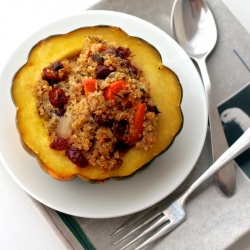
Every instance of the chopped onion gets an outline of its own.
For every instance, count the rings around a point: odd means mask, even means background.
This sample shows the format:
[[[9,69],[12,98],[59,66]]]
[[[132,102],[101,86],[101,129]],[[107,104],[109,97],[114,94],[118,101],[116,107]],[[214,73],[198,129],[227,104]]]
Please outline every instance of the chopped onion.
[[[57,136],[63,138],[69,138],[71,136],[72,132],[72,118],[69,116],[66,115],[61,117],[57,120],[59,121],[56,131]]]

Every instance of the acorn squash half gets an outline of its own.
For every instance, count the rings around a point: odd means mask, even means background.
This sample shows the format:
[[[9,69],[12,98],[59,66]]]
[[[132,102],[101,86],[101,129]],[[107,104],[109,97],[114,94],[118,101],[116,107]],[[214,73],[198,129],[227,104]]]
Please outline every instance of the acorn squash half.
[[[122,177],[129,176],[149,162],[163,151],[169,147],[178,133],[181,129],[183,120],[181,109],[182,88],[176,74],[170,69],[163,65],[159,52],[151,45],[145,41],[139,38],[130,36],[121,29],[116,27],[106,26],[84,27],[66,34],[53,36],[40,42],[34,46],[29,55],[27,62],[16,74],[13,81],[12,90],[13,99],[17,109],[17,125],[21,139],[28,151],[38,158],[39,163],[44,170],[53,177],[59,180],[66,180],[78,176],[85,180],[91,180],[100,182],[113,177]],[[83,39],[87,36],[101,36],[103,40],[114,41],[121,46],[125,46],[129,48],[133,54],[132,63],[140,66],[144,78],[150,82],[151,90],[150,94],[156,106],[161,113],[158,122],[158,134],[156,143],[151,149],[146,151],[137,149],[133,147],[128,150],[122,158],[123,162],[119,168],[109,171],[103,171],[98,168],[89,165],[83,168],[77,166],[68,159],[64,152],[54,150],[49,147],[50,141],[45,122],[39,116],[37,105],[37,100],[32,87],[41,77],[41,73],[44,67],[54,62],[67,58],[78,55],[82,48]]]

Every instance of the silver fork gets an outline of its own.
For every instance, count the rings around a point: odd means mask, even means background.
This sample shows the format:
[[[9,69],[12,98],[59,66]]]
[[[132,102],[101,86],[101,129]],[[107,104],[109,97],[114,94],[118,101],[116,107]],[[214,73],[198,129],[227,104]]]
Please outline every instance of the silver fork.
[[[143,231],[131,241],[121,248],[121,250],[126,248],[140,239],[147,234],[152,233],[148,239],[134,249],[137,250],[141,249],[165,235],[176,228],[180,224],[185,221],[186,217],[185,206],[187,199],[194,190],[215,173],[224,166],[250,147],[250,127],[230,148],[228,148],[197,180],[180,196],[180,197],[170,204],[167,208],[162,210],[155,214],[151,210],[146,214],[128,220],[113,233],[108,237],[111,238],[116,235],[135,224],[139,221],[143,220],[143,222],[141,223],[124,236],[113,244],[116,244],[122,241],[128,237],[132,235],[140,229],[143,228]],[[158,209],[157,207],[152,210]],[[147,217],[147,219],[143,219]]]

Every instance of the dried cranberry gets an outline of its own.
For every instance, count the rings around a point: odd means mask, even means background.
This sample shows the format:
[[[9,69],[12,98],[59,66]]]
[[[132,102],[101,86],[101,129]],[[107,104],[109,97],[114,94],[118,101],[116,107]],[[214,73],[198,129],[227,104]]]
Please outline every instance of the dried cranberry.
[[[120,159],[116,159],[116,168],[118,168],[122,165],[123,161],[123,160],[119,158]]]
[[[68,98],[65,94],[64,90],[60,88],[56,88],[52,89],[49,93],[49,100],[52,105],[54,106],[52,107],[59,108],[63,108],[63,106],[67,103],[68,99]]]
[[[102,65],[101,65],[97,67],[96,70],[96,75],[98,79],[105,79],[110,73],[114,71],[115,70],[110,70],[109,67]]]
[[[116,138],[120,141],[122,141],[125,133],[127,129],[128,125],[128,122],[125,120],[120,120],[122,121],[118,121],[114,123],[113,128],[113,132]]]
[[[137,75],[138,71],[138,69],[133,65],[132,65],[130,61],[126,60],[127,61],[122,62],[121,66],[128,68],[130,72],[131,73],[135,75]]]
[[[147,106],[147,111],[155,113],[156,115],[160,113],[160,112],[156,106],[154,105],[152,106]]]
[[[117,150],[121,153],[125,153],[131,148],[128,144],[124,143],[126,142],[118,141],[115,146],[115,150]]]
[[[100,64],[103,64],[104,60],[105,59],[98,54],[92,54],[91,57],[94,61]]]
[[[44,68],[43,71],[43,79],[47,81],[48,81],[49,85],[53,86],[55,84],[59,82],[65,76],[61,77],[59,76],[58,71],[64,67],[64,65],[60,62],[59,61],[49,66]]]
[[[118,56],[119,56],[124,59],[130,55],[131,54],[131,50],[130,52],[129,48],[125,48],[119,47],[116,49]]]
[[[110,126],[108,127],[112,126],[113,122],[113,120],[105,117],[101,115],[98,115],[94,114],[93,117],[94,121],[100,126]]]
[[[59,62],[56,62],[52,65],[53,69],[57,71],[63,68],[64,67],[62,63],[58,61]]]
[[[55,150],[66,150],[68,146],[68,141],[69,141],[68,139],[60,138],[55,138],[51,144],[50,143],[50,148],[51,148]]]
[[[138,70],[135,66],[131,65],[130,65],[129,69],[132,74],[137,75],[138,74]]]
[[[114,48],[108,48],[104,50],[103,49],[102,54],[111,54],[116,56],[117,54],[117,50]]]
[[[142,88],[140,88],[140,91],[145,94],[147,92]]]
[[[59,73],[50,66],[49,67],[45,67],[43,70],[43,79],[44,79],[50,82],[55,82],[55,83],[59,81],[60,80],[58,74]]]
[[[55,110],[55,114],[59,117],[65,116],[64,115],[66,111],[64,108],[60,108]]]
[[[68,147],[67,152],[66,150],[66,154],[71,161],[76,165],[80,167],[84,167],[88,165],[88,161],[86,159],[83,155],[81,151],[81,150],[78,149],[73,147]]]
[[[58,82],[57,80],[49,80],[49,79],[45,79],[48,82],[49,86],[52,86],[58,83]],[[44,78],[43,78],[44,79]]]

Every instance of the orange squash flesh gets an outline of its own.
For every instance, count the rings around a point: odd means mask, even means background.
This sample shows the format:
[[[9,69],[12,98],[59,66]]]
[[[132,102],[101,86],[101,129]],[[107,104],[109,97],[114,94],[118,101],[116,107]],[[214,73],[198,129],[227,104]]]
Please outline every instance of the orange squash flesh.
[[[108,26],[97,26],[78,29],[67,34],[50,37],[36,44],[31,51],[27,62],[16,74],[13,81],[12,90],[13,99],[17,109],[17,126],[22,140],[25,146],[31,153],[37,157],[39,163],[43,169],[53,177],[60,180],[72,179],[75,175],[87,180],[102,181],[114,177],[122,177],[129,176],[149,162],[156,156],[169,147],[180,130],[182,125],[183,119],[181,109],[182,90],[178,78],[174,72],[162,64],[161,57],[157,50],[147,42],[135,37],[130,36],[119,28]],[[37,106],[37,99],[33,92],[33,85],[40,79],[43,68],[56,61],[78,55],[83,47],[83,41],[85,36],[100,36],[103,40],[114,41],[121,46],[128,47],[132,52],[133,56],[132,63],[136,66],[143,70],[143,77],[150,82],[151,90],[150,94],[156,106],[161,113],[158,122],[158,135],[157,140],[153,148],[147,151],[130,148],[122,158],[123,162],[120,168],[109,171],[102,171],[98,167],[88,166],[84,168],[76,167],[67,157],[64,152],[54,150],[49,147],[50,140],[46,126],[46,122],[39,117]]]

